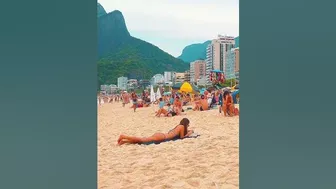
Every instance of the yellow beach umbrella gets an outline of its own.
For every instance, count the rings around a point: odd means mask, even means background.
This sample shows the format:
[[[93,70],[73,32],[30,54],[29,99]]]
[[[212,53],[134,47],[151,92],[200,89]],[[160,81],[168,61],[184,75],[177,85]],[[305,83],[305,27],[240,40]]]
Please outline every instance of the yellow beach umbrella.
[[[193,89],[191,85],[189,84],[191,83],[185,82],[184,82],[180,88],[180,91],[183,92],[189,93],[193,92]]]

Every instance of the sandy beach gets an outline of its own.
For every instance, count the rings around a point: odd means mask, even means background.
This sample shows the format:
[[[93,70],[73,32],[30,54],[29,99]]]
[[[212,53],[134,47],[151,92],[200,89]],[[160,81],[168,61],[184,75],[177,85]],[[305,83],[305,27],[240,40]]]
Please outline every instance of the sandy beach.
[[[98,108],[98,189],[176,189],[180,188],[187,189],[235,189],[239,188],[239,116],[231,117],[227,117],[219,116],[218,109],[202,112],[186,111],[184,116],[167,117],[155,117],[154,114],[158,107],[139,108],[134,113],[129,104],[123,108],[121,103],[114,102],[109,104],[106,103]],[[149,136],[157,132],[167,132],[176,126],[183,117],[190,119],[190,129],[201,135],[200,137],[174,141],[166,142],[156,145],[128,145],[116,146],[117,140],[120,134],[143,137]]]

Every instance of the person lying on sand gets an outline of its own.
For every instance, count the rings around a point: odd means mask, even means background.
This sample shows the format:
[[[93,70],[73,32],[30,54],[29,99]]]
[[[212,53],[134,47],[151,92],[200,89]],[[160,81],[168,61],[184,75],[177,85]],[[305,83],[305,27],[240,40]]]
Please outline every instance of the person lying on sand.
[[[188,137],[194,133],[194,131],[192,130],[188,130],[188,129],[190,122],[187,118],[183,118],[180,122],[181,123],[167,133],[156,133],[149,137],[138,137],[132,136],[120,135],[117,141],[117,144],[120,145],[128,143],[129,144],[153,144],[151,143],[158,144],[164,142],[178,139],[182,139]]]

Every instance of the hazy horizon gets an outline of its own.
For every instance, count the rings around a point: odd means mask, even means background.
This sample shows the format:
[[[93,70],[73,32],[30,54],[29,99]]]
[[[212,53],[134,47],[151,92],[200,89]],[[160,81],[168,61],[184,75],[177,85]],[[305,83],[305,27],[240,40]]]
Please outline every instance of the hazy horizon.
[[[122,12],[128,29],[131,35],[135,37],[149,42],[170,54],[176,57],[180,56],[184,47],[197,43],[204,43],[205,41],[217,38],[218,34],[234,36],[235,37],[239,36],[239,4],[238,0],[185,0],[181,2],[177,0],[112,0],[97,0],[103,6],[107,13],[117,9]]]

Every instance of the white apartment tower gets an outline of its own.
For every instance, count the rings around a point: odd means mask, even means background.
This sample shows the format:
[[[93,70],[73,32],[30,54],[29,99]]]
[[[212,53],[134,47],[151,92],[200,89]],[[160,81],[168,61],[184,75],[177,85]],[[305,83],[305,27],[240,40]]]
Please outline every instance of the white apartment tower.
[[[127,77],[119,77],[117,81],[118,88],[122,90],[126,90],[127,89],[127,85],[128,79]]]
[[[210,83],[210,71],[213,70],[219,70],[224,72],[224,75],[226,75],[225,70],[226,72],[227,59],[227,55],[230,50],[235,47],[234,46],[235,42],[235,38],[232,36],[226,36],[218,35],[218,38],[213,40],[212,41],[208,46],[207,48],[206,63],[206,72],[207,82]]]

